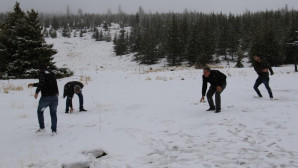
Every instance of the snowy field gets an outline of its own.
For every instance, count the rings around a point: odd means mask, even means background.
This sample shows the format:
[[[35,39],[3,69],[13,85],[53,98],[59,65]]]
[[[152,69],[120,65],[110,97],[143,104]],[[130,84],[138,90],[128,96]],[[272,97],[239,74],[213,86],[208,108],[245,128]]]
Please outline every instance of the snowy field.
[[[88,37],[80,38],[69,38],[48,39],[48,43],[53,43],[58,52],[54,59],[58,67],[68,67],[75,72],[75,76],[58,80],[60,94],[58,110],[58,135],[51,137],[49,109],[45,111],[46,134],[36,136],[35,131],[39,128],[36,113],[38,102],[33,97],[36,88],[27,88],[28,84],[39,80],[0,80],[0,130],[1,134],[0,143],[0,168],[48,168],[69,167],[80,164],[94,168],[216,168],[293,168],[298,167],[298,86],[298,73],[293,72],[294,67],[274,67],[275,74],[271,76],[270,83],[274,96],[279,100],[270,100],[264,85],[259,86],[264,98],[253,98],[257,95],[252,88],[257,76],[251,67],[240,69],[231,68],[219,69],[228,76],[227,87],[222,94],[222,112],[217,114],[205,111],[208,107],[208,103],[200,103],[202,82],[202,71],[191,68],[163,68],[163,63],[153,66],[139,65],[131,61],[131,56],[116,57],[113,52],[112,43],[100,42],[95,42]],[[70,114],[65,114],[65,101],[62,97],[64,83],[74,80],[82,80],[85,85],[83,92],[87,112],[82,113],[78,112],[78,98],[75,94],[73,101],[75,112]],[[99,151],[103,151],[108,155],[98,158],[94,155]],[[154,70],[149,72],[150,66]]]

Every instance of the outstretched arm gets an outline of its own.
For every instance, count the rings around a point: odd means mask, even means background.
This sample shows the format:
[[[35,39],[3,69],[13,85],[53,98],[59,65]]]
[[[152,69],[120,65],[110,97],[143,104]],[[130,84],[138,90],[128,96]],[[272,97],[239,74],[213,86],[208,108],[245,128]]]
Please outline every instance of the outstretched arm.
[[[200,102],[204,102],[205,101],[204,98],[206,93],[207,87],[207,82],[205,78],[204,79],[204,75],[202,78],[203,82],[202,87],[202,96]]]

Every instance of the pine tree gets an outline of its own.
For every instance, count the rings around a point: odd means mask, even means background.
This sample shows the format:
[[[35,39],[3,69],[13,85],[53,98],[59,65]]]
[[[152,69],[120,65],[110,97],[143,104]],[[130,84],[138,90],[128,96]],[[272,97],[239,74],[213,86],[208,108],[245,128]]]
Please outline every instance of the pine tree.
[[[205,66],[208,63],[212,61],[212,57],[215,52],[215,48],[214,43],[215,45],[214,36],[214,35],[210,26],[209,25],[208,21],[207,23],[204,23],[201,27],[199,35],[200,46],[199,51],[200,49],[200,53],[198,58],[198,62],[201,66]]]
[[[25,14],[20,8],[19,3],[16,3],[14,7],[14,11],[9,13],[3,24],[1,25],[0,40],[0,45],[1,49],[0,52],[1,60],[3,60],[1,67],[3,68],[3,72],[6,72],[8,76],[12,75],[7,73],[11,71],[8,69],[12,69],[14,65],[19,64],[21,64],[21,60],[19,59],[20,55],[16,52],[18,49],[19,38],[17,37],[21,37],[23,32],[25,32],[26,29],[25,24]],[[15,62],[14,64],[11,62]]]
[[[236,53],[239,46],[239,38],[240,40],[238,33],[237,26],[238,28],[237,23],[237,21],[235,17],[234,16],[230,14],[229,18],[230,24],[228,25],[227,34],[229,35],[227,35],[229,40],[227,40],[227,44],[228,50],[229,55],[233,58],[230,59],[234,60],[234,54]]]
[[[237,57],[237,62],[235,66],[235,67],[239,68],[243,68],[245,66],[242,64],[242,60],[244,56],[244,55],[242,51],[241,47],[239,47],[236,53]]]
[[[109,31],[105,33],[104,37],[104,41],[109,42],[111,42],[111,35],[110,31]]]
[[[50,28],[49,33],[50,37],[53,38],[57,38],[57,33],[55,29]]]
[[[51,26],[54,30],[58,30],[59,28],[59,23],[56,17],[57,16],[54,16],[51,22]]]
[[[270,23],[267,23],[255,31],[255,33],[250,49],[250,54],[251,58],[255,55],[257,55],[268,61],[272,66],[279,65],[284,61],[282,55],[281,57],[280,47],[281,47],[276,39],[274,28]]]
[[[217,34],[218,38],[217,43],[217,54],[220,55],[224,55],[225,60],[227,60],[228,39],[229,39],[228,34],[228,24],[226,16],[221,14],[219,17],[220,21],[220,22]]]
[[[71,34],[68,26],[66,24],[63,28],[62,32],[62,36],[65,37],[66,37],[70,38]]]
[[[83,37],[84,36],[84,32],[82,28],[80,31],[80,37]]]
[[[104,39],[103,33],[102,30],[100,30],[99,35],[97,41],[103,41]]]
[[[38,12],[37,14],[34,10],[30,10],[32,11],[28,12],[27,22],[29,25],[30,30],[29,28],[28,34],[29,38],[25,45],[26,45],[27,50],[25,50],[24,54],[28,54],[28,58],[31,58],[31,66],[32,68],[37,67],[41,63],[45,64],[50,67],[54,67],[54,63],[52,61],[54,56],[57,52],[51,48],[53,47],[52,43],[51,45],[46,44],[46,43],[41,33],[41,28],[40,23],[38,19]]]
[[[186,52],[186,58],[190,65],[194,65],[198,60],[198,57],[200,53],[200,44],[198,34],[198,25],[197,23],[192,26],[191,35],[190,35]]]
[[[189,31],[188,19],[189,15],[186,13],[188,12],[186,12],[184,17],[183,17],[181,28],[181,41],[182,47],[181,45],[182,50],[182,54],[184,58],[182,59],[187,59],[186,53],[187,54],[188,43],[190,35],[188,34],[190,34]]]
[[[48,28],[50,28],[50,19],[48,17],[44,19],[43,23],[43,27]]]
[[[139,53],[138,54],[138,58],[141,64],[156,64],[156,63],[158,59],[158,52],[156,40],[153,38],[152,33],[153,35],[152,30],[154,29],[150,28],[151,31],[147,31],[145,35],[141,46],[142,46]]]
[[[92,38],[96,40],[97,42],[99,37],[99,32],[97,28],[95,28],[95,30],[92,36]]]
[[[54,65],[53,59],[53,55],[57,53],[56,50],[52,49],[53,45],[46,44],[46,43],[43,37],[42,30],[40,23],[38,19],[38,14],[33,10],[27,12],[27,15],[22,11],[18,3],[16,3],[13,12],[10,12],[4,22],[1,26],[0,37],[0,48],[1,46],[0,55],[1,59],[3,59],[6,67],[1,69],[2,74],[5,74],[0,76],[7,78],[29,78],[37,76],[38,69],[41,64],[50,68],[50,69],[57,70],[57,69]],[[6,57],[2,57],[4,53]],[[66,74],[66,69],[63,70]]]
[[[103,27],[106,32],[107,31],[109,30],[108,25],[105,21],[103,24]]]
[[[135,17],[134,23],[135,22],[131,30],[130,35],[129,42],[129,46],[130,52],[135,53],[135,52],[139,52],[141,48],[140,44],[141,42],[141,30],[139,14],[137,13]]]
[[[128,45],[127,47],[127,42],[125,36],[125,31],[126,30],[122,29],[121,28],[119,37],[115,36],[114,41],[114,50],[117,56],[118,55],[123,55],[127,53]]]
[[[168,31],[167,48],[167,60],[170,65],[173,66],[179,65],[181,62],[182,53],[181,44],[181,40],[179,36],[178,25],[175,14],[174,16],[173,14],[172,18],[172,22],[170,26],[169,33]]]
[[[101,29],[100,31],[100,33],[96,27],[95,30],[92,36],[93,39],[94,37],[95,41],[103,41],[104,39],[103,33]]]

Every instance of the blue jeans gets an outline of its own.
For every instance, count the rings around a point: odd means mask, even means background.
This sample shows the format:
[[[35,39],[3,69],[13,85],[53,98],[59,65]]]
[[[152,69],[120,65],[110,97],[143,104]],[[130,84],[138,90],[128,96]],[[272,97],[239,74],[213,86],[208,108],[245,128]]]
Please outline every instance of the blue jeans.
[[[45,128],[44,123],[44,114],[43,116],[44,111],[48,106],[50,110],[51,122],[52,126],[51,127],[52,131],[57,131],[57,113],[58,99],[58,95],[54,95],[54,96],[41,97],[39,101],[39,103],[37,111],[38,119],[40,128],[43,129]]]
[[[67,95],[66,100],[66,112],[69,112],[69,107],[73,107],[72,102],[72,98],[74,97],[70,96]],[[81,92],[77,94],[79,98],[79,108],[80,110],[83,109],[83,97],[82,92]]]
[[[269,94],[270,98],[274,98],[273,97],[272,91],[269,85],[269,76],[259,76],[256,80],[255,84],[254,85],[254,89],[257,93],[259,97],[262,97],[262,95],[259,90],[258,87],[263,83],[265,86]]]

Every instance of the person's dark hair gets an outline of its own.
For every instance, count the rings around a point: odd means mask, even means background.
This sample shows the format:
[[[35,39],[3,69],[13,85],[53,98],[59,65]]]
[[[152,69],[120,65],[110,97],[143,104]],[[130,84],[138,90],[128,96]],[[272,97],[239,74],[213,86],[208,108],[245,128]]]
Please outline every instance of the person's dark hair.
[[[203,69],[209,72],[212,70],[208,67],[206,67]]]
[[[256,56],[260,58],[261,58],[261,54],[257,52],[256,51],[253,55],[253,57]]]
[[[79,85],[75,85],[74,88],[74,92],[81,92],[81,87]]]
[[[42,63],[38,65],[40,66],[38,67],[40,71],[43,71],[47,69],[47,65]]]

